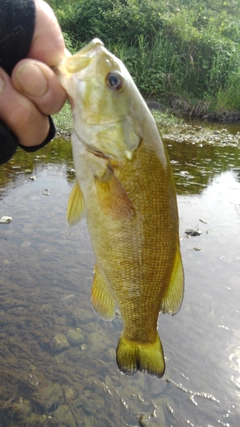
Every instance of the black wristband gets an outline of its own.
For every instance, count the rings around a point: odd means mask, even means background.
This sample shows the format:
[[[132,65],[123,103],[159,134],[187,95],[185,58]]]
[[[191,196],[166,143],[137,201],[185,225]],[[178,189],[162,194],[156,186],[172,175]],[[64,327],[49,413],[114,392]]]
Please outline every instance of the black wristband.
[[[18,146],[19,146],[27,152],[34,152],[43,147],[54,138],[56,130],[53,121],[49,115],[49,121],[50,127],[49,132],[47,137],[40,145],[27,147],[20,144],[17,138],[11,131],[6,124],[0,121],[0,165],[10,160],[14,154]]]
[[[1,120],[0,123],[0,164],[2,164],[8,161],[12,157],[16,150],[18,145],[18,141],[17,138],[5,124]]]
[[[56,131],[55,126],[51,117],[49,115],[49,123],[50,125],[49,132],[46,139],[39,145],[37,146],[27,146],[29,147],[24,146],[19,143],[18,142],[18,146],[19,146],[27,152],[34,152],[42,148],[49,142],[54,138],[55,134]]]

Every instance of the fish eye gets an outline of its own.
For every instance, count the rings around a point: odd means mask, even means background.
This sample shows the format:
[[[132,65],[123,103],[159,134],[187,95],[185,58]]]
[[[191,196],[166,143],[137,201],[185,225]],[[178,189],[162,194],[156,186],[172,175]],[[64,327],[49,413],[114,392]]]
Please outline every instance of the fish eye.
[[[121,89],[123,87],[123,83],[121,77],[115,72],[110,72],[107,76],[106,80],[107,84],[109,87],[110,88],[117,91]]]

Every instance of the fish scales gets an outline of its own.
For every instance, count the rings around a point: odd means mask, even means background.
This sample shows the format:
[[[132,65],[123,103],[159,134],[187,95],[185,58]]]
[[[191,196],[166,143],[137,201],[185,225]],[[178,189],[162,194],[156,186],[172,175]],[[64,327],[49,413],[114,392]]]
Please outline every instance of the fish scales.
[[[117,363],[123,373],[132,374],[138,370],[160,377],[164,374],[165,366],[162,345],[157,332],[159,311],[175,314],[181,305],[183,294],[183,271],[179,246],[178,225],[178,215],[174,183],[170,163],[155,122],[125,67],[122,63],[105,49],[99,40],[95,39],[74,57],[68,58],[59,68],[61,82],[69,94],[74,116],[74,131],[72,137],[73,156],[78,184],[73,190],[70,196],[68,210],[68,221],[73,225],[80,218],[84,209],[94,252],[97,260],[95,268],[91,300],[93,307],[103,318],[110,320],[114,317],[115,305],[118,305],[122,317],[123,329],[117,349]],[[90,106],[95,98],[95,106]],[[73,80],[76,73],[78,80]],[[112,89],[112,83],[117,85]]]

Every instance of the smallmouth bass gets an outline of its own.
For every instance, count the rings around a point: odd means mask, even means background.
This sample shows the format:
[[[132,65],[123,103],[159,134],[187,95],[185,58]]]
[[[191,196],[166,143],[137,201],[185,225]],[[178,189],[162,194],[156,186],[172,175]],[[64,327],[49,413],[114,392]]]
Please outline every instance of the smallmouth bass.
[[[117,304],[122,315],[123,329],[116,351],[116,358],[119,369],[126,374],[134,374],[137,370],[160,377],[164,374],[165,364],[162,345],[157,331],[159,312],[174,314],[179,310],[183,299],[184,277],[180,250],[178,229],[179,225],[175,188],[170,163],[155,122],[146,104],[123,63],[106,49],[100,39],[94,39],[76,54],[65,58],[58,68],[59,77],[62,85],[68,93],[72,109],[74,128],[72,135],[72,149],[77,181],[73,188],[69,198],[67,213],[68,224],[75,225],[85,214],[96,260],[91,297],[93,309],[104,319],[113,320]]]

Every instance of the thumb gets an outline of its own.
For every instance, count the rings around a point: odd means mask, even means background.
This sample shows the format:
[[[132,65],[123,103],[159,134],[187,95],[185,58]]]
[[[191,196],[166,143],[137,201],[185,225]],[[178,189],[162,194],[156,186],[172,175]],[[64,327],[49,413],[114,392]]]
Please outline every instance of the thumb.
[[[43,114],[48,115],[55,114],[61,109],[65,102],[66,98],[66,93],[62,87],[59,80],[52,69],[42,62],[30,59],[21,60],[14,69],[12,75],[12,82],[14,86],[19,92],[32,101],[35,105]]]
[[[35,0],[36,11],[36,15],[35,28],[31,47],[28,54],[28,58],[36,59],[43,62],[51,67],[56,66],[62,60],[65,55],[65,45],[63,35],[54,12],[48,4],[42,0]]]

